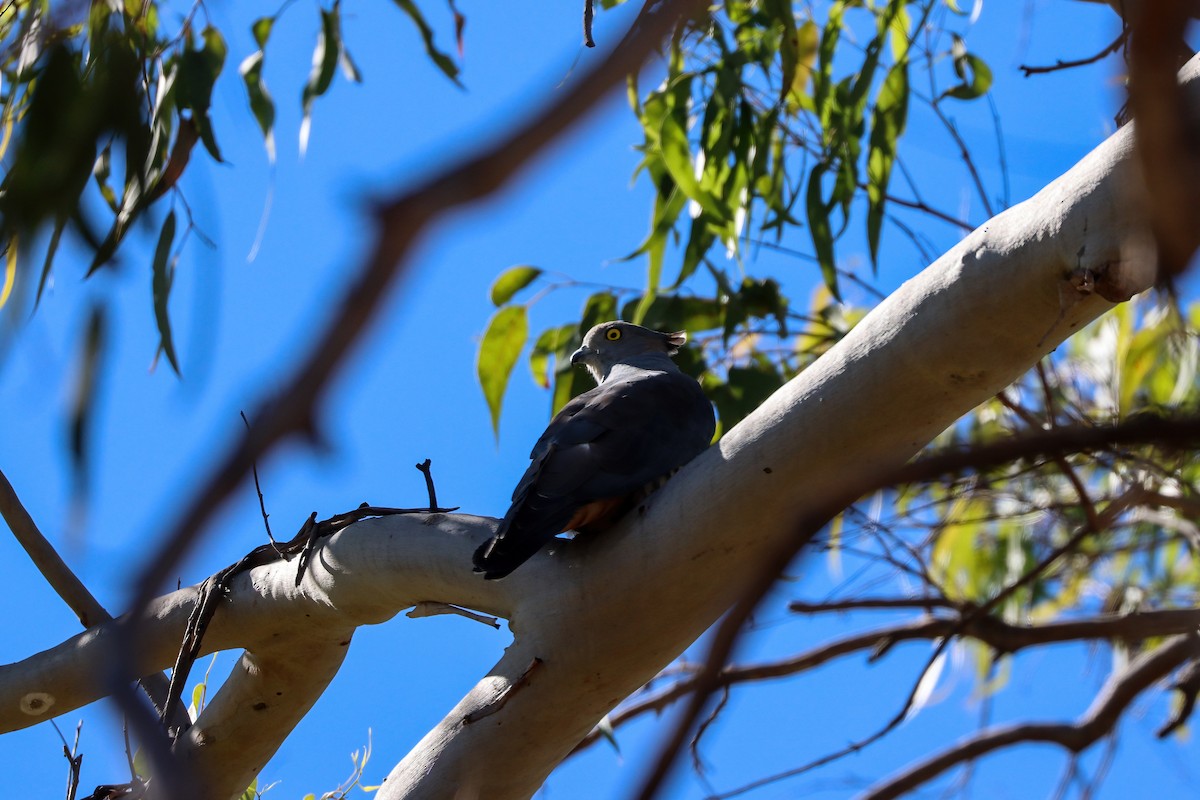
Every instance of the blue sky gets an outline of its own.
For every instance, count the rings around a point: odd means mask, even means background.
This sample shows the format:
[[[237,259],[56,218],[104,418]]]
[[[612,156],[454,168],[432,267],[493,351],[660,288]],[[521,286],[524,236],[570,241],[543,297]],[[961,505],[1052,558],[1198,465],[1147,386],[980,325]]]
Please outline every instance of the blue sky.
[[[234,67],[254,47],[247,25],[276,5],[209,3],[208,12],[230,41],[230,61],[215,93],[215,129],[228,163],[218,166],[198,152],[183,185],[199,224],[219,246],[214,252],[192,241],[181,260],[172,307],[184,378],[152,365],[156,340],[149,299],[149,255],[156,229],[123,251],[117,268],[83,284],[80,251],[62,257],[42,305],[0,355],[0,465],[46,533],[110,611],[123,612],[132,576],[218,448],[241,430],[238,413],[281,382],[305,349],[364,249],[366,199],[414,180],[470,151],[553,94],[572,70],[601,56],[581,47],[580,3],[464,3],[466,48],[460,91],[430,65],[408,20],[387,2],[346,4],[343,35],[366,81],[357,87],[339,75],[329,95],[317,102],[307,156],[298,158],[299,98],[319,20],[313,6],[298,2],[282,15],[267,53],[266,78],[277,103],[278,164],[270,169]],[[491,311],[486,289],[501,270],[523,262],[584,280],[639,286],[645,265],[616,259],[637,247],[648,225],[650,197],[646,183],[630,183],[641,132],[619,91],[500,196],[443,221],[415,252],[409,276],[333,387],[321,421],[333,449],[319,456],[289,445],[259,467],[276,536],[289,537],[312,510],[325,517],[362,503],[415,507],[426,500],[421,476],[411,465],[431,457],[440,500],[472,513],[501,515],[533,441],[547,421],[550,400],[517,365],[496,442],[475,376],[475,347]],[[365,779],[375,783],[488,670],[509,636],[457,617],[405,618],[358,631],[347,662],[329,690],[261,775],[260,783],[280,781],[270,796],[292,798],[333,788],[350,770],[349,753],[372,737],[375,752]],[[1027,80],[1014,67],[1092,54],[1117,35],[1115,16],[1093,3],[986,3],[967,41],[993,66],[995,100],[1003,123],[1013,203],[1026,198],[1110,134],[1120,96],[1115,63]],[[722,790],[812,758],[866,733],[891,716],[929,650],[912,644],[877,666],[849,657],[798,681],[745,689],[710,735],[706,753],[713,785]],[[839,797],[972,730],[981,712],[964,669],[944,680],[949,694],[876,747],[828,774],[766,788],[753,797]],[[117,308],[94,438],[90,501],[74,515],[64,433],[83,314],[96,297],[110,297]],[[996,701],[992,714],[1064,720],[1080,714],[1108,670],[1107,652],[1066,647],[1017,659],[1010,689]],[[23,658],[77,633],[77,623],[8,537],[0,537],[10,599],[0,624],[0,664]],[[1134,797],[1151,772],[1160,796],[1182,796],[1196,777],[1197,746],[1151,742],[1165,707],[1157,702],[1125,723],[1115,768],[1100,797]],[[561,767],[541,793],[547,798],[618,797],[639,776],[658,729],[643,723],[619,734],[621,753],[603,745]],[[915,113],[901,150],[928,180],[930,199],[979,223],[986,215],[962,191],[964,171],[944,136]],[[179,570],[182,583],[195,583],[263,541],[254,487],[246,485],[218,515],[203,546]],[[979,765],[975,797],[1050,796],[1065,760],[1052,748],[1027,746]],[[54,729],[43,725],[4,737],[0,750],[8,782],[38,796],[55,796],[66,768]],[[121,780],[124,761],[111,707],[99,704],[58,718],[65,732],[83,719],[84,786]],[[776,611],[761,618],[747,657],[793,652],[881,619],[795,621]],[[975,145],[994,196],[1001,193],[990,114],[978,103],[955,116]],[[885,234],[881,285],[890,289],[925,265],[911,245],[893,231]],[[782,277],[795,298],[810,291],[816,277],[812,264],[764,253],[749,269]],[[804,560],[782,596],[818,598],[836,581],[822,558]],[[533,308],[535,330],[573,318],[584,293],[559,293]],[[616,41],[635,8],[620,8],[597,16],[599,50]],[[426,5],[443,47],[452,48],[450,13],[439,4]],[[955,241],[957,230],[929,222],[921,227],[940,251]],[[258,257],[247,262],[269,192],[274,199]],[[681,800],[705,795],[704,785],[685,777],[668,794]],[[848,247],[842,263],[863,266],[865,249]],[[225,654],[212,671],[218,680],[235,655]]]

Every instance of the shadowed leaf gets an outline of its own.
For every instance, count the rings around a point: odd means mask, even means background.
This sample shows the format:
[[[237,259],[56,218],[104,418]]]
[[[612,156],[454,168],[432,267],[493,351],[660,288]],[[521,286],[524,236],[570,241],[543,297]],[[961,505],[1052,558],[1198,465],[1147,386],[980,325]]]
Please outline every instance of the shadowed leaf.
[[[174,347],[168,310],[168,302],[174,275],[174,261],[170,256],[176,226],[175,215],[173,211],[168,214],[163,224],[154,257],[152,283],[154,311],[156,324],[160,337],[160,347],[178,376],[180,371]]]

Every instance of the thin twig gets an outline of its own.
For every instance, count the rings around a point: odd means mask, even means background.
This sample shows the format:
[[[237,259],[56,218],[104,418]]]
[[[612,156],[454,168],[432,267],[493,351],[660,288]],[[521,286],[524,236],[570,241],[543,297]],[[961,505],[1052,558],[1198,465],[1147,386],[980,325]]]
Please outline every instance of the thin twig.
[[[806,614],[871,609],[921,609],[930,610],[935,608],[944,609],[961,609],[964,605],[944,598],[928,597],[918,598],[862,598],[839,601],[816,603],[793,601],[788,604],[788,610]]]
[[[816,668],[836,659],[862,652],[870,652],[869,660],[876,661],[896,644],[909,641],[933,641],[955,634],[982,642],[996,652],[1010,654],[1026,649],[1076,642],[1117,640],[1130,642],[1185,633],[1200,628],[1200,608],[1164,610],[1051,622],[1038,625],[1014,625],[988,615],[964,626],[961,616],[921,618],[848,635],[787,658],[756,664],[727,666],[718,675],[718,688],[789,677]],[[690,664],[675,682],[613,712],[609,717],[610,726],[617,728],[650,713],[659,714],[696,688],[696,677],[703,665]],[[588,747],[603,737],[599,730],[592,730],[572,752],[572,756]],[[775,776],[776,780],[800,774],[812,768],[806,765]]]
[[[1097,53],[1089,57],[1075,60],[1056,60],[1053,65],[1045,66],[1034,66],[1022,65],[1018,67],[1027,78],[1035,74],[1044,74],[1093,64],[1114,53],[1126,44],[1129,33],[1128,28],[1124,28],[1114,41]]]
[[[273,545],[277,544],[270,529],[269,516],[265,507],[265,499],[260,484],[256,461],[252,462],[251,466],[254,483],[260,506],[260,510],[269,542]],[[250,425],[244,411],[240,411],[239,413],[248,432]]]
[[[424,477],[428,495],[429,507],[431,511],[438,507],[435,487],[431,472],[431,460],[427,457],[423,462],[415,465],[416,469],[422,472]]]
[[[62,741],[63,755],[67,759],[69,766],[66,795],[66,800],[75,800],[79,785],[81,764],[83,756],[78,752],[79,738],[82,721],[77,725],[73,747],[69,747],[65,738],[55,721],[51,718],[50,723]]]
[[[1020,743],[1039,742],[1056,744],[1073,753],[1080,753],[1112,730],[1130,703],[1143,691],[1168,674],[1183,661],[1200,653],[1200,639],[1194,633],[1176,637],[1160,647],[1142,654],[1118,675],[1111,677],[1087,711],[1075,723],[1030,723],[1007,725],[992,729],[958,743],[870,789],[860,796],[860,800],[890,800],[911,791],[966,760]]]

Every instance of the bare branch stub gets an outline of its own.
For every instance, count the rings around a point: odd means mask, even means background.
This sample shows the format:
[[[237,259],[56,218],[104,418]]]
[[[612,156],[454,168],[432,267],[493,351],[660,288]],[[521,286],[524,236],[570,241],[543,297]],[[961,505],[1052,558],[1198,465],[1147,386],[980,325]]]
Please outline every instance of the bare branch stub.
[[[592,33],[593,28],[594,8],[594,0],[585,0],[584,7],[583,16],[584,42],[586,47],[593,48],[596,46]]]
[[[448,614],[457,615],[486,625],[495,629],[500,629],[500,624],[496,617],[473,612],[455,605],[432,601],[422,601],[413,606],[405,615],[409,618],[417,618]]]
[[[416,469],[422,472],[424,477],[428,496],[429,508],[431,512],[438,507],[436,491],[431,472],[431,460],[427,457],[424,461],[415,465]]]

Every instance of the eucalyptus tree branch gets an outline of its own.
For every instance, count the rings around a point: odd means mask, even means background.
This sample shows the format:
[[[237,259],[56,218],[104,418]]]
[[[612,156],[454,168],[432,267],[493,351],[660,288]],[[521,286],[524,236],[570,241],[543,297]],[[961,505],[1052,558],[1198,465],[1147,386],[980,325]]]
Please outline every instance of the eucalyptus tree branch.
[[[1200,445],[1200,415],[1189,415],[1172,420],[1145,414],[1109,427],[1067,426],[1029,432],[993,443],[944,451],[918,459],[886,473],[871,475],[867,494],[887,488],[928,481],[944,475],[970,470],[982,470],[1037,456],[1052,456],[1121,444],[1150,444],[1171,450],[1188,450]],[[752,583],[748,583],[740,600],[719,625],[705,661],[692,686],[689,703],[660,754],[656,766],[640,789],[639,800],[649,800],[664,780],[670,763],[687,737],[686,732],[702,712],[708,697],[721,686],[720,672],[740,637],[740,629],[766,592],[799,551],[838,510],[854,502],[835,495],[803,518],[790,539],[782,543],[769,559],[764,559]],[[1086,537],[1109,526],[1119,514],[1145,497],[1141,487],[1134,487],[1111,501],[1104,511],[1046,556],[1039,564],[982,605],[971,610],[957,624],[961,630],[981,618],[1023,586],[1036,579],[1058,559],[1075,549]],[[916,683],[901,708],[890,721],[873,734],[802,768],[806,771],[859,750],[892,731],[905,718],[917,691]],[[950,641],[945,637],[921,671],[922,676]]]
[[[916,640],[935,640],[951,637],[970,638],[987,645],[998,653],[1011,654],[1024,649],[1082,641],[1106,641],[1139,642],[1151,638],[1191,633],[1200,628],[1200,609],[1169,609],[1165,610],[1057,621],[1033,625],[1014,625],[989,615],[967,622],[962,615],[951,617],[926,617],[850,635],[824,644],[792,657],[753,665],[732,665],[720,670],[717,687],[723,689],[738,685],[791,676],[816,668],[832,660],[868,650],[870,661],[878,660],[897,643]],[[615,729],[649,713],[659,714],[693,690],[702,665],[689,665],[690,672],[664,688],[639,698],[609,715],[606,721]],[[571,755],[581,752],[604,737],[598,727],[581,741]],[[804,611],[828,610],[839,611],[858,606],[832,604],[830,609],[821,609],[815,604]],[[866,605],[865,608],[897,608],[885,600],[886,605]],[[778,777],[791,777],[799,771],[789,771]]]
[[[397,522],[362,522],[321,544],[299,589],[276,576],[259,586],[299,605],[315,601],[327,616],[305,621],[299,636],[329,636],[290,660],[280,651],[249,652],[191,731],[215,724],[222,748],[202,739],[184,741],[204,774],[232,784],[257,768],[329,679],[354,625],[388,620],[398,600],[445,602],[507,617],[515,638],[502,657],[394,769],[379,791],[379,798],[473,796],[497,800],[530,797],[555,766],[619,700],[642,686],[732,608],[704,667],[718,674],[737,641],[737,629],[779,572],[828,517],[881,484],[983,466],[976,452],[902,466],[922,447],[977,404],[994,396],[1073,332],[1153,281],[1155,253],[1144,219],[1130,131],[1124,128],[1036,196],[984,224],[873,310],[850,333],[604,535],[554,543],[495,587],[471,575],[469,554],[494,523],[444,515],[412,532]],[[1180,425],[1132,420],[1124,427],[1083,432],[1063,428],[1030,436],[1030,443],[987,445],[982,452],[1009,459],[1124,437],[1180,448]],[[487,159],[459,178],[474,181],[471,191],[435,183],[438,209],[452,197],[477,197],[509,174]],[[406,245],[429,216],[412,208],[379,236]],[[376,556],[397,550],[386,564],[362,561],[355,548],[337,549],[361,530],[373,533],[358,544]],[[320,354],[345,352],[346,342],[310,358],[311,370],[327,376],[335,369]],[[272,689],[302,685],[303,703],[287,697],[276,707]],[[268,703],[259,716],[240,711],[257,696]],[[413,532],[431,553],[403,551]],[[316,654],[319,676],[306,672],[308,656]],[[80,658],[65,649],[54,655],[65,662]],[[686,743],[695,715],[681,725]],[[376,242],[377,253],[396,252]]]
[[[494,521],[462,515],[420,514],[365,519],[322,539],[300,585],[295,584],[296,562],[271,558],[229,578],[227,590],[198,647],[198,654],[243,649],[243,654],[190,728],[174,743],[173,754],[178,764],[189,768],[205,798],[238,797],[336,675],[356,627],[383,622],[406,608],[452,599],[498,615],[511,616],[517,604],[514,583],[480,581],[471,572],[470,553],[494,533]],[[91,628],[53,648],[13,664],[0,665],[0,733],[27,727],[101,698],[110,691],[95,666],[106,658],[120,621]],[[129,677],[170,666],[201,597],[201,587],[193,586],[164,595],[143,610],[141,647],[133,656]]]
[[[1038,742],[1056,744],[1077,755],[1114,730],[1130,703],[1142,692],[1186,661],[1200,655],[1200,638],[1191,633],[1175,637],[1160,647],[1143,653],[1119,674],[1111,677],[1087,711],[1074,723],[1020,723],[988,729],[928,758],[863,793],[858,800],[891,800],[919,787],[956,765],[1003,748],[1023,743]]]
[[[311,444],[320,440],[320,410],[328,388],[404,273],[412,247],[448,212],[494,195],[563,133],[601,105],[599,101],[648,59],[685,11],[701,12],[697,0],[667,0],[647,5],[623,40],[598,64],[580,76],[570,89],[556,95],[554,102],[529,117],[476,156],[465,159],[412,188],[377,202],[373,210],[374,234],[360,272],[349,280],[339,303],[332,304],[332,316],[309,353],[275,393],[263,397],[250,417],[249,430],[226,451],[218,455],[190,498],[183,502],[147,563],[132,582],[132,616],[116,632],[110,663],[110,688],[129,717],[158,775],[173,776],[172,759],[151,715],[128,693],[124,681],[132,654],[138,650],[138,610],[148,605],[178,562],[189,552],[206,526],[256,463],[284,442],[298,437]],[[173,788],[182,799],[192,791],[184,780]]]
[[[73,572],[38,528],[5,475],[0,471],[0,513],[16,538],[47,582],[77,616],[82,626],[88,628],[110,622],[113,618]],[[168,707],[169,681],[160,671],[142,676],[139,683],[146,695],[160,713]],[[168,715],[169,724],[176,729],[181,729],[191,722],[185,710],[178,709]]]
[[[18,542],[26,552],[38,570],[58,595],[77,616],[82,626],[86,628],[109,621],[113,618],[73,572],[41,532],[25,508],[6,476],[0,471],[0,512]]]

